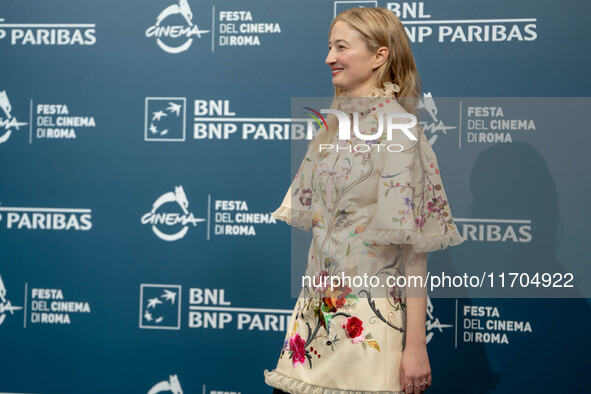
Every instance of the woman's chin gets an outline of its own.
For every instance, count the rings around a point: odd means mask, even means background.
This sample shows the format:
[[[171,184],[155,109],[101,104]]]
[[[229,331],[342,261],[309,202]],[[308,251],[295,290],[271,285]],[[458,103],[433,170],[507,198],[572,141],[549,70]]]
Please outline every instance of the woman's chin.
[[[336,88],[343,90],[345,90],[344,87],[344,85],[337,80],[338,81],[335,81],[335,77],[333,77],[332,82],[333,86]]]

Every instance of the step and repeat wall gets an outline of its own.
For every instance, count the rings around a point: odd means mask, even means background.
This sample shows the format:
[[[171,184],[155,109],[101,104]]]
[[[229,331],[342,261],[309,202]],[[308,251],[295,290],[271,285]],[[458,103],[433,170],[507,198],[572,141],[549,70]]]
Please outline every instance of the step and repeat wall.
[[[294,300],[290,295],[290,227],[271,218],[292,179],[290,142],[304,137],[290,122],[292,97],[325,97],[333,95],[330,70],[325,63],[329,24],[336,14],[350,7],[387,7],[398,15],[407,29],[423,84],[421,123],[436,152],[454,217],[465,242],[460,246],[429,255],[429,266],[458,276],[470,269],[487,275],[523,271],[556,274],[578,285],[569,292],[514,294],[497,282],[485,298],[469,289],[448,298],[430,297],[428,305],[427,332],[434,393],[587,392],[590,315],[586,277],[589,209],[588,145],[591,141],[584,118],[589,109],[589,2],[579,1],[423,1],[419,2],[286,0],[166,0],[124,1],[2,0],[0,14],[0,393],[270,393],[262,372],[276,366]],[[522,287],[536,288],[533,276]]]

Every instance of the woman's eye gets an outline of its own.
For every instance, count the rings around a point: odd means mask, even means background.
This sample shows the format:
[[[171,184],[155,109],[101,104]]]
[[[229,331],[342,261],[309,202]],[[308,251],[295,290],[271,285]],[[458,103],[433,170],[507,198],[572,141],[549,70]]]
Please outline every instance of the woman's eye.
[[[346,47],[343,45],[338,45],[337,48],[339,49],[343,49]]]

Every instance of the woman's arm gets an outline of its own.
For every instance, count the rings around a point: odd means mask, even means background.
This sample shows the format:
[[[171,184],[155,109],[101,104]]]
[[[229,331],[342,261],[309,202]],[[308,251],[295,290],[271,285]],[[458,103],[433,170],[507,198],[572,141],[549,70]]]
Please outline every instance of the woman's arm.
[[[407,280],[406,297],[407,328],[405,348],[400,366],[400,382],[403,390],[407,393],[422,393],[431,383],[431,373],[426,346],[426,320],[427,294],[425,281],[427,272],[427,262],[426,253],[413,253],[411,245],[402,245],[403,255],[405,266],[405,275]]]
[[[406,346],[411,345],[421,345],[426,346],[426,298],[407,298],[406,302],[407,312],[407,325]]]
[[[412,245],[402,245],[403,257],[405,265],[404,272],[407,280],[406,295],[407,319],[407,329],[406,344],[421,344],[426,345],[426,322],[427,288],[424,282],[427,274],[427,260],[426,253],[416,253],[412,251]]]

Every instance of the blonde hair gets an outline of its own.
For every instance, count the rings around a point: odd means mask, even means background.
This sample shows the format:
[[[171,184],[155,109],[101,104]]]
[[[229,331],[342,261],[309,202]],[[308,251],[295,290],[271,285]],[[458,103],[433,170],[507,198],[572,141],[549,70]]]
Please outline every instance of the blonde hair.
[[[368,93],[368,97],[383,95],[384,91],[379,89],[386,83],[390,82],[399,86],[398,101],[408,112],[417,115],[416,108],[421,95],[422,87],[420,78],[411,49],[410,42],[402,23],[394,13],[382,7],[365,7],[348,9],[338,14],[332,22],[329,31],[329,37],[336,22],[341,21],[345,22],[361,33],[369,50],[375,52],[381,47],[387,47],[390,52],[385,62],[374,71],[376,89]],[[310,149],[318,150],[319,144],[326,144],[331,142],[337,129],[337,117],[331,114],[327,118],[328,130],[321,129],[310,143]],[[337,109],[337,99],[343,95],[343,91],[335,86],[335,98],[330,108]]]

